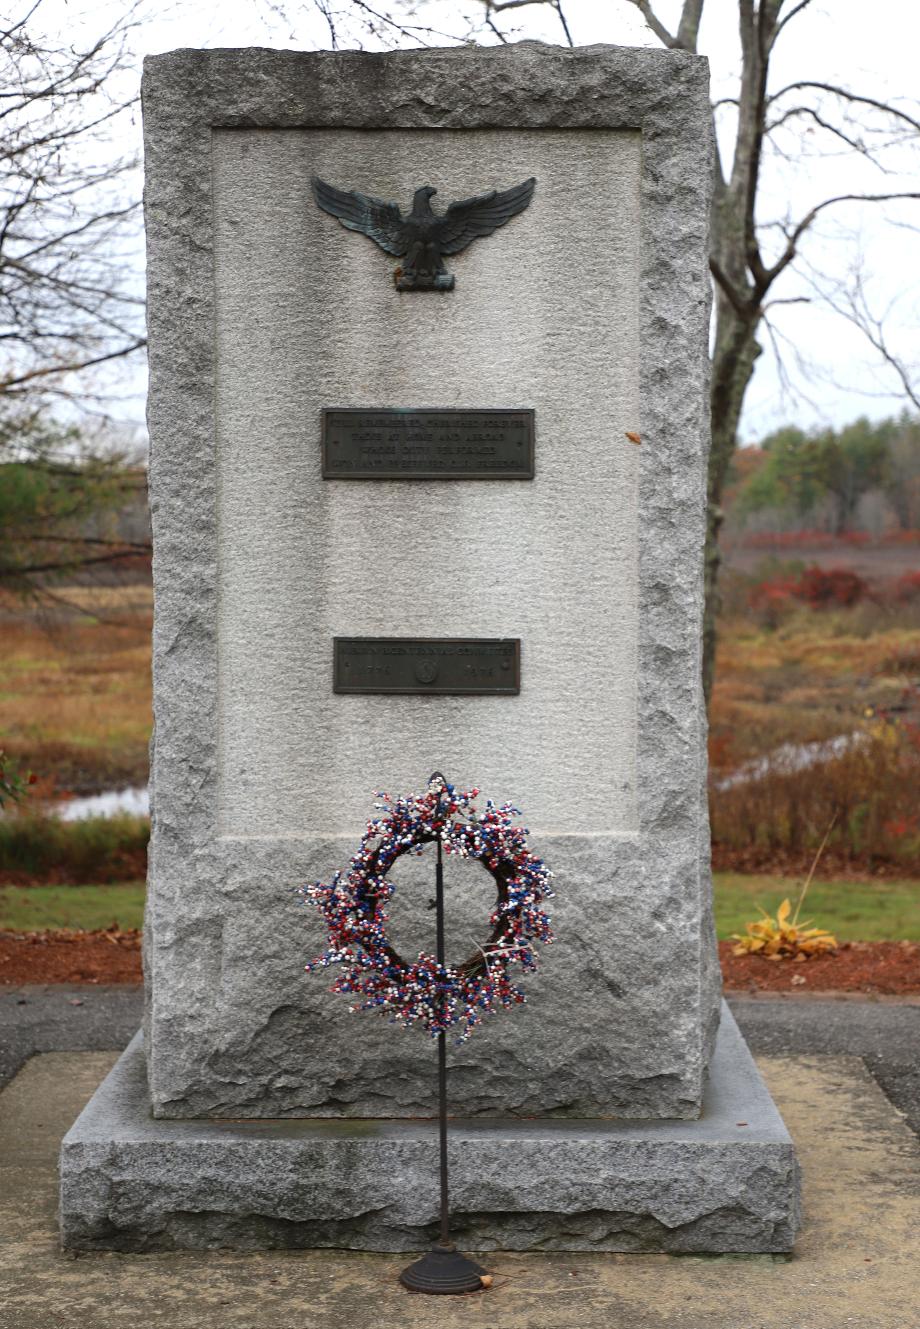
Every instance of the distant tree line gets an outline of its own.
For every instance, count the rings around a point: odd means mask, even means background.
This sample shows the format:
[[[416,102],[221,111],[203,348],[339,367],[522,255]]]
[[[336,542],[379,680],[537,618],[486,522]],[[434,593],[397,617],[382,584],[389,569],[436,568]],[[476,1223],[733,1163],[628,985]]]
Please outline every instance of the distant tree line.
[[[38,414],[6,421],[0,414],[0,587],[28,598],[53,599],[53,586],[87,575],[114,571],[150,557],[150,544],[146,510],[146,474],[135,449],[103,430],[88,431]]]
[[[757,448],[741,449],[736,455],[727,506],[729,527],[737,532],[747,528],[782,531],[816,528],[838,536],[855,530],[871,530],[874,535],[893,530],[910,531],[920,527],[920,419],[906,414],[875,422],[862,417],[838,430],[832,428],[805,430],[790,424],[767,436]]]

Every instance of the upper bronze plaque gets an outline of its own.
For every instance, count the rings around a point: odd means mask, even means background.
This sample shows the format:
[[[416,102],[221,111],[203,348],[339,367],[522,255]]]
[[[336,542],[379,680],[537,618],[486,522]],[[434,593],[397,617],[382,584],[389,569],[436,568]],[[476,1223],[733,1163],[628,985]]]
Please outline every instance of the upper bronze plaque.
[[[532,479],[534,475],[534,411],[499,409],[325,409],[322,422],[323,477],[329,479]]]

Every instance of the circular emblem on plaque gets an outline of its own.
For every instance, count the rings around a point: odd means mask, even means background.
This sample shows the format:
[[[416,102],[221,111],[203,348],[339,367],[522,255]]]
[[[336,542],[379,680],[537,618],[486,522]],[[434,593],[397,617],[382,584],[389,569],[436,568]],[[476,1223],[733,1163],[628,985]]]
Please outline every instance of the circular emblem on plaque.
[[[527,828],[514,823],[519,811],[511,803],[498,806],[488,799],[483,810],[473,806],[479,790],[459,791],[446,782],[433,781],[421,796],[392,797],[382,793],[377,808],[383,815],[371,821],[348,869],[337,871],[328,883],[319,882],[300,888],[301,899],[319,908],[327,927],[328,943],[326,953],[306,965],[306,971],[337,964],[343,969],[331,990],[351,996],[353,1011],[374,1009],[406,1027],[418,1023],[433,1036],[459,1024],[463,1042],[486,1014],[525,1001],[525,994],[508,973],[516,965],[525,973],[536,970],[535,942],[550,943],[554,937],[542,903],[553,895],[548,868],[527,846]],[[396,888],[387,875],[402,854],[417,854],[434,841],[440,841],[445,854],[464,860],[477,860],[495,881],[496,897],[484,939],[463,962],[440,964],[435,956],[422,952],[414,959],[404,958],[393,948],[388,935],[388,905]]]
[[[438,664],[434,659],[428,658],[423,658],[416,663],[414,669],[415,677],[418,682],[424,684],[431,684],[436,680],[438,673]]]

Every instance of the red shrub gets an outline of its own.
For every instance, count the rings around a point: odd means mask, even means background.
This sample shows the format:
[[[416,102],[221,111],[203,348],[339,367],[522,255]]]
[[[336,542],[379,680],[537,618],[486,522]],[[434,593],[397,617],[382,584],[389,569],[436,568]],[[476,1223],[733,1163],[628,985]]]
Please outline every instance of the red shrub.
[[[782,575],[767,579],[753,586],[749,592],[749,604],[752,609],[764,613],[768,619],[774,619],[796,599],[805,603],[814,609],[849,607],[859,602],[868,593],[868,584],[857,574],[845,568],[822,568],[815,565],[807,568],[799,575]]]
[[[823,568],[814,565],[803,572],[798,587],[791,593],[814,608],[847,607],[855,604],[864,597],[868,589],[866,582],[853,571],[843,568]]]
[[[896,602],[903,603],[911,601],[920,597],[920,571],[911,571],[901,575],[895,582],[892,591],[892,597]]]

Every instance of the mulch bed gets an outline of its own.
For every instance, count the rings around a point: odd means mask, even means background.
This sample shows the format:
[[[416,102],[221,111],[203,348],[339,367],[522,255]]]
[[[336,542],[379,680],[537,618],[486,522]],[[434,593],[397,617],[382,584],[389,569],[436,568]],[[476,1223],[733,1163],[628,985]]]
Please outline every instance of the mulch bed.
[[[863,942],[843,943],[835,953],[816,956],[802,962],[791,960],[772,961],[757,955],[733,956],[733,942],[719,942],[719,952],[725,986],[728,991],[790,993],[842,992],[891,995],[920,994],[920,945],[909,942]]]
[[[0,931],[0,985],[75,983],[99,984],[138,983],[142,981],[141,954],[141,934],[139,930],[124,931],[113,927],[102,931],[64,931],[26,932]]]
[[[844,943],[836,953],[815,957],[804,962],[766,960],[758,956],[733,957],[731,942],[720,942],[719,953],[727,991],[789,993],[845,992],[878,995],[920,994],[920,944],[901,942]],[[141,983],[141,932],[112,928],[102,931],[80,932],[0,932],[0,985],[72,983]]]

